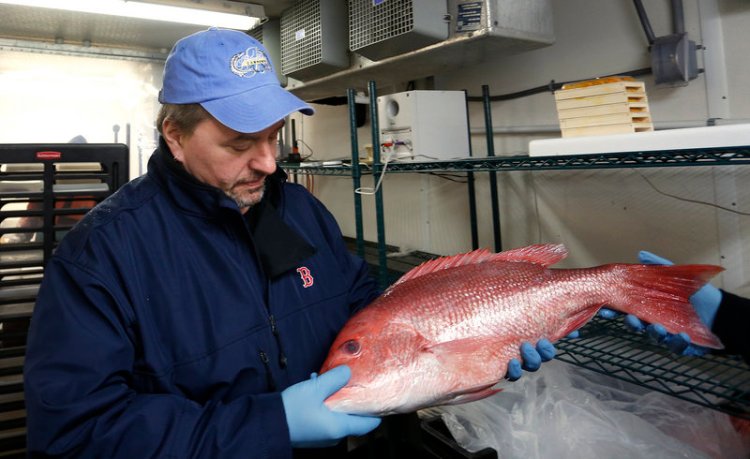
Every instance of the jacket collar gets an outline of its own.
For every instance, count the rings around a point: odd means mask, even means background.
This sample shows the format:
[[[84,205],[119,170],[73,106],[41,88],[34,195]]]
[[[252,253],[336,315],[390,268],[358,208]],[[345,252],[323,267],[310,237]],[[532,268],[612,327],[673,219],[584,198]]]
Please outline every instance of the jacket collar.
[[[159,146],[149,161],[148,168],[148,173],[167,190],[175,205],[183,211],[190,214],[214,217],[226,209],[239,212],[239,206],[220,189],[201,182],[186,171],[181,163],[176,160],[163,138],[159,138]],[[282,208],[282,187],[287,178],[286,174],[281,168],[277,167],[276,171],[266,178],[266,191],[264,200],[269,199],[275,208]]]
[[[246,216],[257,254],[265,272],[269,277],[273,278],[289,270],[300,266],[301,262],[315,254],[316,249],[294,230],[286,224],[277,210],[269,200],[265,199],[249,210]]]
[[[276,171],[266,179],[266,190],[263,200],[248,211],[245,216],[254,244],[257,255],[265,273],[271,278],[275,277],[297,266],[316,252],[315,248],[289,226],[282,218],[283,200],[282,187],[288,176],[281,168],[277,167]],[[239,212],[237,204],[218,188],[202,183],[186,171],[180,163],[175,160],[164,140],[160,137],[160,145],[149,160],[148,173],[166,189],[174,204],[184,212],[199,216],[218,217],[223,209]]]

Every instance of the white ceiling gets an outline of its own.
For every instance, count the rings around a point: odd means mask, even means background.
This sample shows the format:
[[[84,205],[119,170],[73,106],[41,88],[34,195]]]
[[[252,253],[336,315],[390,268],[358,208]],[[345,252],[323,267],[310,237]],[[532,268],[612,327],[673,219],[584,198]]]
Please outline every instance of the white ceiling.
[[[123,18],[87,13],[77,13],[68,11],[0,4],[0,37],[6,46],[13,41],[55,43],[62,45],[92,47],[121,48],[162,54],[167,52],[179,38],[206,28],[205,27],[146,20]],[[270,18],[279,17],[283,11],[294,4],[294,0],[234,0],[244,3],[260,4],[264,6],[266,15]],[[187,6],[195,6],[195,0],[179,0]]]

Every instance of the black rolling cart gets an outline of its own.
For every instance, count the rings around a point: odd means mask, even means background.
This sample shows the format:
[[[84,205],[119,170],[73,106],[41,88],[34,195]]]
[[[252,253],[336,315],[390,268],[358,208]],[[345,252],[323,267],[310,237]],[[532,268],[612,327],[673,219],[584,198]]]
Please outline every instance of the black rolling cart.
[[[25,409],[23,390],[23,367],[27,332],[38,289],[44,274],[44,266],[62,238],[85,213],[129,180],[129,148],[122,144],[0,144],[0,458],[24,457],[26,428]]]

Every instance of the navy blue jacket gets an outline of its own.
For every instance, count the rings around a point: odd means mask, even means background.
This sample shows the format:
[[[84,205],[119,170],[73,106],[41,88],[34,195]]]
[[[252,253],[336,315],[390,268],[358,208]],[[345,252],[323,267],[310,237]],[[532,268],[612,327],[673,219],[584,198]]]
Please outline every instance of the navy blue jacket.
[[[158,458],[284,458],[293,455],[279,390],[306,379],[320,367],[337,332],[354,311],[369,303],[378,293],[363,261],[349,254],[335,220],[320,202],[299,185],[287,183],[281,169],[269,178],[265,199],[244,216],[222,191],[199,182],[181,168],[163,142],[150,161],[147,175],[130,182],[94,209],[65,237],[46,267],[30,329],[25,368],[25,391],[28,427],[28,449],[32,456]]]

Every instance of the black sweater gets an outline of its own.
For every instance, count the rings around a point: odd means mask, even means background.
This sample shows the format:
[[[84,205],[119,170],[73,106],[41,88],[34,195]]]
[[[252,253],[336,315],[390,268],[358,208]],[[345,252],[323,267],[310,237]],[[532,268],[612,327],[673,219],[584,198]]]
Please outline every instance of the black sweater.
[[[750,325],[750,299],[741,297],[722,290],[723,295],[722,300],[712,327],[712,331],[720,338],[725,346],[724,353],[741,355],[746,362],[750,363],[750,332],[748,325]]]

